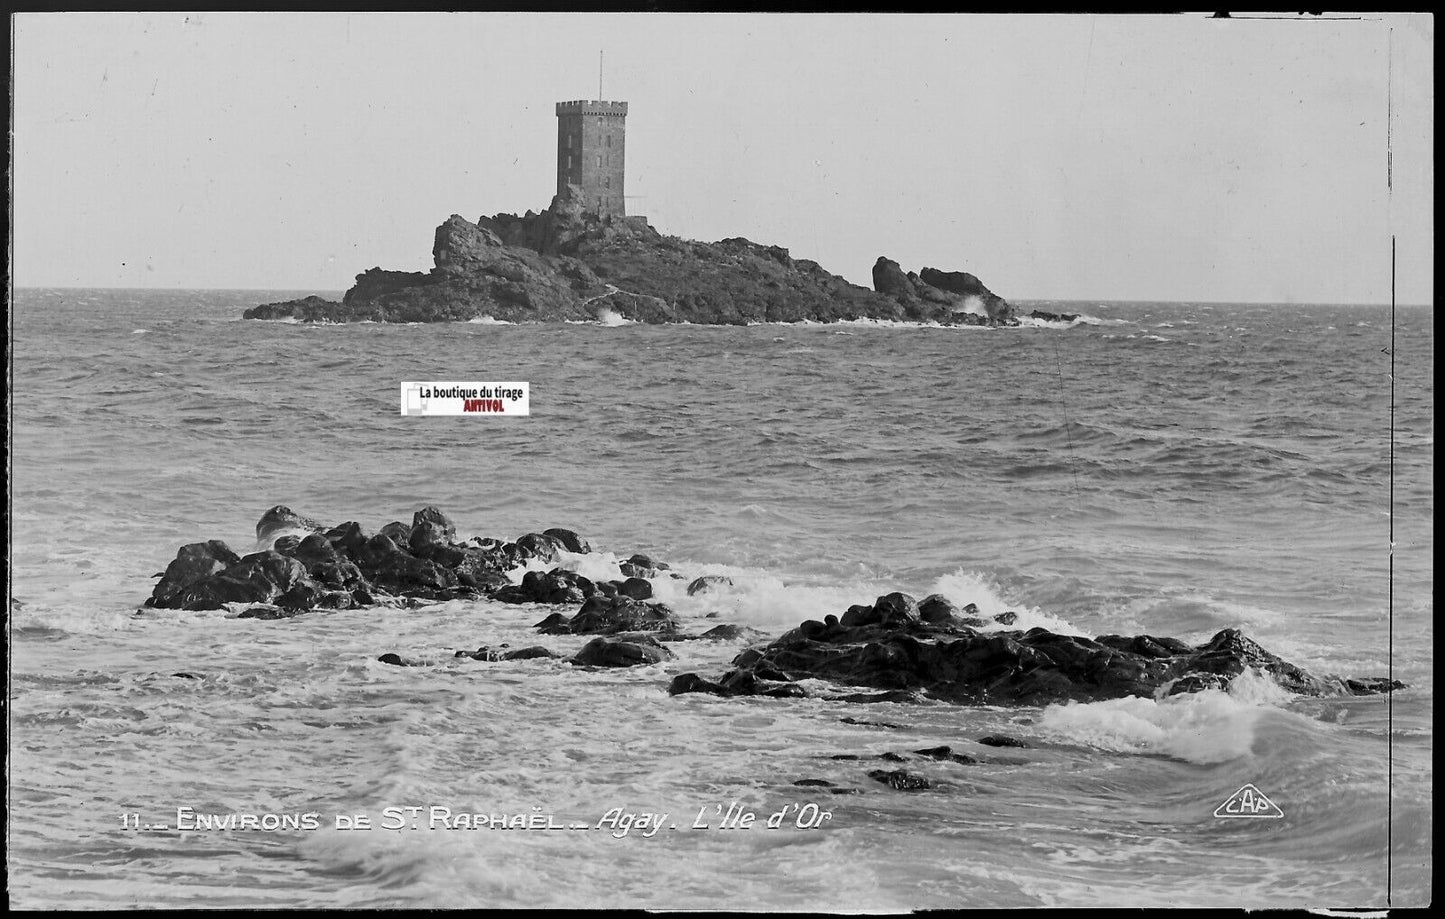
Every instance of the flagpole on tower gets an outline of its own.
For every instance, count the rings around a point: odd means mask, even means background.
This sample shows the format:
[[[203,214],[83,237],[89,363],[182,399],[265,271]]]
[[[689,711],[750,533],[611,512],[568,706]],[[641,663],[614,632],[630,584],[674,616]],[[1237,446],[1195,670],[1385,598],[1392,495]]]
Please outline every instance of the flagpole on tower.
[[[604,51],[599,50],[599,82],[598,101],[602,101],[603,97],[602,93],[603,87],[603,57]]]

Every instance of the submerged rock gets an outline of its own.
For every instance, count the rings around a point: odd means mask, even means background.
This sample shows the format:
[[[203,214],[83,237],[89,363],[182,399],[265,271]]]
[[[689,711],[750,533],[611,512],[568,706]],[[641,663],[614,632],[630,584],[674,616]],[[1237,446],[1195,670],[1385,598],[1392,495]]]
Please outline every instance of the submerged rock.
[[[522,649],[508,650],[508,646],[504,644],[497,648],[483,646],[472,652],[464,651],[457,651],[454,656],[458,658],[464,657],[472,660],[496,662],[503,661],[542,659],[554,659],[561,656],[549,649],[539,646],[530,646]]]
[[[1023,740],[1009,736],[1003,735],[990,735],[980,738],[977,742],[983,745],[997,747],[1027,748],[1029,744]]]
[[[908,791],[929,789],[933,786],[926,778],[909,773],[903,770],[873,770],[868,773],[869,777],[894,789]]]
[[[942,746],[914,751],[915,755],[923,756],[932,760],[946,761],[969,765],[978,764],[979,760],[966,754],[961,754],[953,752],[950,746]]]

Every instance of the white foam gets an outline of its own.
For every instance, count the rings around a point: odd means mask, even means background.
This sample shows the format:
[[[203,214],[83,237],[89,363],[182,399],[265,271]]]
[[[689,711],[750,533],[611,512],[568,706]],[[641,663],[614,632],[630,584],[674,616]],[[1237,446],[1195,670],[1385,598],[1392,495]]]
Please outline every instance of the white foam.
[[[1064,619],[1034,607],[1009,601],[994,580],[976,572],[960,569],[936,580],[929,592],[942,595],[960,607],[973,603],[978,609],[980,618],[985,620],[983,631],[1007,630],[1012,631],[1041,627],[1058,634],[1092,637]],[[994,622],[994,617],[1011,610],[1017,617],[1013,625],[1005,625]]]
[[[1225,762],[1251,754],[1257,727],[1263,715],[1289,699],[1291,695],[1268,678],[1250,669],[1235,679],[1227,692],[1213,689],[1156,699],[1133,697],[1090,703],[1070,703],[1046,706],[1039,719],[1038,729],[1059,739],[1116,752],[1149,755],[1162,755],[1202,764]]]
[[[1023,316],[1019,318],[1020,328],[1061,329],[1067,329],[1083,323],[1084,317],[1068,321],[1045,320],[1029,316]]]
[[[636,324],[633,320],[628,319],[610,308],[604,306],[598,310],[597,320],[598,324],[608,327],[615,327]]]

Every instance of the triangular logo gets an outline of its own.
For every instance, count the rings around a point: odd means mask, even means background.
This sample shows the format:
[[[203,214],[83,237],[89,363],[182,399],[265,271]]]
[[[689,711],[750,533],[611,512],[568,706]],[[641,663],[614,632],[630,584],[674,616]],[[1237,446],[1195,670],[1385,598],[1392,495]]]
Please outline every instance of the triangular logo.
[[[1280,818],[1284,816],[1282,810],[1252,784],[1245,784],[1214,811],[1214,816],[1221,818]]]

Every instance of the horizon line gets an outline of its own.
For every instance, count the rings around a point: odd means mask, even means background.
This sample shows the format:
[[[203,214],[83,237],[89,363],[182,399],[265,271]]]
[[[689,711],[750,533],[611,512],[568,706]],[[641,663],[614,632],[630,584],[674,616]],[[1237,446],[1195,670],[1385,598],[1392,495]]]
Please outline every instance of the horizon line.
[[[1064,298],[1057,297],[1019,296],[1013,298],[1003,297],[1008,302],[1048,302],[1071,303],[1097,302],[1127,304],[1262,305],[1287,306],[1345,306],[1388,307],[1392,305],[1389,300],[1371,302],[1308,300],[1221,300],[1195,299],[1129,298],[1090,296]],[[109,286],[87,285],[59,285],[11,284],[10,291],[58,290],[188,291],[266,293],[330,293],[343,294],[350,288],[329,288],[310,286],[291,286],[256,288],[249,287],[181,286],[143,286],[127,285]],[[1409,308],[1434,307],[1433,298],[1430,302],[1398,303],[1393,305]]]

